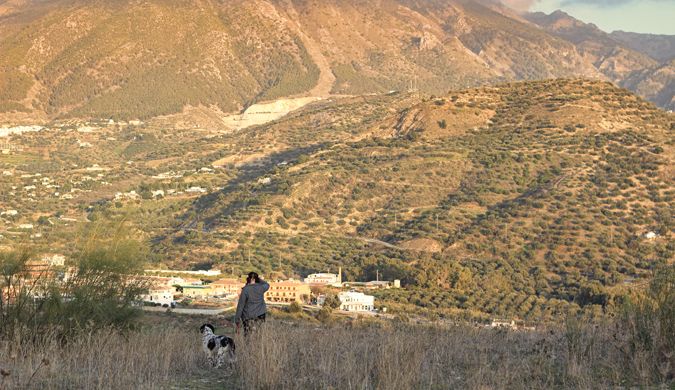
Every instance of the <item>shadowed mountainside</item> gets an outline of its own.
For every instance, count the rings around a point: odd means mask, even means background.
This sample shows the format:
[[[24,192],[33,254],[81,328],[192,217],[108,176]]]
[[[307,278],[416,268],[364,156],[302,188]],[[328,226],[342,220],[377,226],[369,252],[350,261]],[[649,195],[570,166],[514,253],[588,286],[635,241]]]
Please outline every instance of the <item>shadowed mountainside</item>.
[[[672,110],[675,106],[675,37],[671,36],[614,32],[609,35],[592,24],[583,23],[560,10],[548,15],[541,13],[526,14],[526,18],[553,34],[575,44],[579,52],[610,80],[621,86],[629,89],[664,108]]]
[[[609,79],[626,85],[662,105],[670,104],[662,92],[652,92],[652,87],[672,83],[672,72],[657,68],[654,59],[608,42],[600,42],[601,51],[620,50],[608,59],[599,60],[600,54],[557,32],[549,33],[503,8],[467,0],[440,1],[384,0],[379,2],[337,1],[308,2],[293,0],[217,1],[175,0],[170,2],[153,0],[112,2],[72,0],[8,1],[0,5],[0,109],[6,120],[48,119],[66,116],[125,119],[144,118],[180,112],[189,107],[204,107],[225,112],[240,111],[255,102],[290,96],[367,93],[414,89],[437,95],[455,89],[511,80],[580,76]]]

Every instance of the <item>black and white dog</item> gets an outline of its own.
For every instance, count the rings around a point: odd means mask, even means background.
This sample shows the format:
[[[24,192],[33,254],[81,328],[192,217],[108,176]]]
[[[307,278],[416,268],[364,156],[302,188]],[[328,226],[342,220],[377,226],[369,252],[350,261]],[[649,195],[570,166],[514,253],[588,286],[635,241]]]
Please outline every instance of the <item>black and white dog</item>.
[[[207,356],[208,362],[214,367],[220,367],[226,362],[230,367],[236,362],[235,349],[235,344],[233,339],[227,336],[214,334],[215,328],[212,324],[205,324],[200,327],[203,340],[203,349]]]

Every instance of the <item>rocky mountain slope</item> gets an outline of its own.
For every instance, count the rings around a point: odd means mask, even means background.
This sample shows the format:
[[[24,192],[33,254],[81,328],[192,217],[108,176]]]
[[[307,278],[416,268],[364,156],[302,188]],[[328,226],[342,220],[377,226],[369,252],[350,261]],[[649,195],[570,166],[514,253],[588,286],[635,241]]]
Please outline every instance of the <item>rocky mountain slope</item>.
[[[641,52],[659,61],[666,62],[675,58],[675,36],[664,35],[646,34],[635,33],[620,31],[615,31],[610,34],[610,37],[617,41],[622,43],[633,50]]]
[[[512,80],[578,76],[609,79],[630,86],[666,107],[669,103],[650,87],[672,81],[670,68],[660,69],[653,58],[622,48],[608,60],[583,45],[534,25],[502,7],[470,0],[382,0],[375,3],[356,1],[239,0],[125,1],[117,2],[70,0],[22,1],[14,0],[0,3],[0,111],[5,122],[75,116],[118,119],[147,118],[201,106],[223,112],[240,111],[252,103],[288,96],[325,96],[331,94],[359,94],[414,89],[437,95],[455,89]]]
[[[553,34],[574,44],[582,55],[610,80],[637,93],[660,106],[669,109],[675,108],[675,65],[673,61],[675,57],[675,37],[618,32],[606,33],[592,24],[586,24],[561,11],[557,11],[549,15],[541,13],[527,14],[526,18]]]

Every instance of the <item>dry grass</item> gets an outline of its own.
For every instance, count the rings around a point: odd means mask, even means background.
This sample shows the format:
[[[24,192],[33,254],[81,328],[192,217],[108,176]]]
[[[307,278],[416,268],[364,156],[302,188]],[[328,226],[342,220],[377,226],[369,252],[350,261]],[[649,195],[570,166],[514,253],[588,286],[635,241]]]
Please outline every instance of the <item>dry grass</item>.
[[[245,388],[322,389],[406,389],[419,388],[442,389],[451,388],[484,389],[605,388],[630,384],[649,385],[651,381],[636,370],[625,370],[632,364],[621,352],[625,341],[613,337],[616,333],[612,325],[590,326],[570,322],[567,327],[542,331],[518,332],[461,326],[446,328],[383,324],[367,324],[354,327],[337,327],[329,328],[273,323],[244,343],[239,351],[238,376]]]
[[[154,325],[126,335],[105,330],[85,335],[63,346],[49,340],[33,343],[18,340],[0,343],[0,368],[11,373],[0,383],[0,389],[21,388],[62,389],[211,389],[232,388],[281,389],[450,389],[498,389],[605,388],[629,386],[647,387],[673,380],[665,373],[662,381],[650,376],[650,360],[654,355],[644,350],[629,355],[625,354],[629,341],[620,328],[609,322],[598,326],[569,321],[566,326],[535,331],[519,332],[468,326],[439,327],[363,320],[324,325],[273,318],[255,334],[246,339],[241,335],[236,335],[238,361],[234,372],[208,368],[201,351],[198,323],[205,322],[219,323],[223,319],[208,319],[161,315],[150,318]],[[220,329],[221,333],[231,333],[231,329]]]
[[[0,367],[10,374],[0,381],[0,389],[28,388],[33,389],[153,389],[165,388],[163,384],[176,379],[192,375],[200,366],[203,358],[198,343],[199,337],[196,333],[190,334],[183,329],[169,328],[147,329],[126,334],[110,330],[100,330],[82,335],[65,345],[61,345],[53,338],[48,336],[36,342],[26,340],[0,341]]]

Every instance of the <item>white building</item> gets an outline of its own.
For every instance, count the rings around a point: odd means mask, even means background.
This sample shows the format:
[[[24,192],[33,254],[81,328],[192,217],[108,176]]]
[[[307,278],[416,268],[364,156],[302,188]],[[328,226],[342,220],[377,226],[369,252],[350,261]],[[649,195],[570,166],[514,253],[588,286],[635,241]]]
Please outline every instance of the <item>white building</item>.
[[[643,236],[649,240],[653,240],[657,238],[658,236],[655,232],[651,231],[647,233]]]
[[[352,291],[347,292],[341,292],[337,295],[341,302],[340,306],[340,310],[347,311],[353,311],[368,312],[374,310],[374,296],[368,295],[358,292]]]
[[[493,319],[490,324],[489,327],[496,328],[506,328],[517,329],[516,324],[514,320],[502,319]]]
[[[304,278],[304,283],[314,285],[328,285],[341,286],[342,280],[341,267],[339,267],[338,274],[326,273],[319,273],[311,274]]]
[[[137,194],[135,190],[133,190],[128,192],[124,193],[119,192],[115,193],[114,198],[116,200],[121,200],[125,199],[134,200],[139,198],[140,196]]]
[[[190,193],[206,193],[207,191],[207,190],[201,187],[193,186],[185,190],[185,192]]]
[[[171,287],[161,287],[157,286],[149,289],[147,294],[144,294],[140,297],[143,301],[161,305],[170,305],[175,302],[174,299],[174,294],[175,288]]]
[[[53,254],[49,255],[44,255],[41,260],[48,263],[52,266],[64,266],[65,264],[65,256],[60,254]]]

